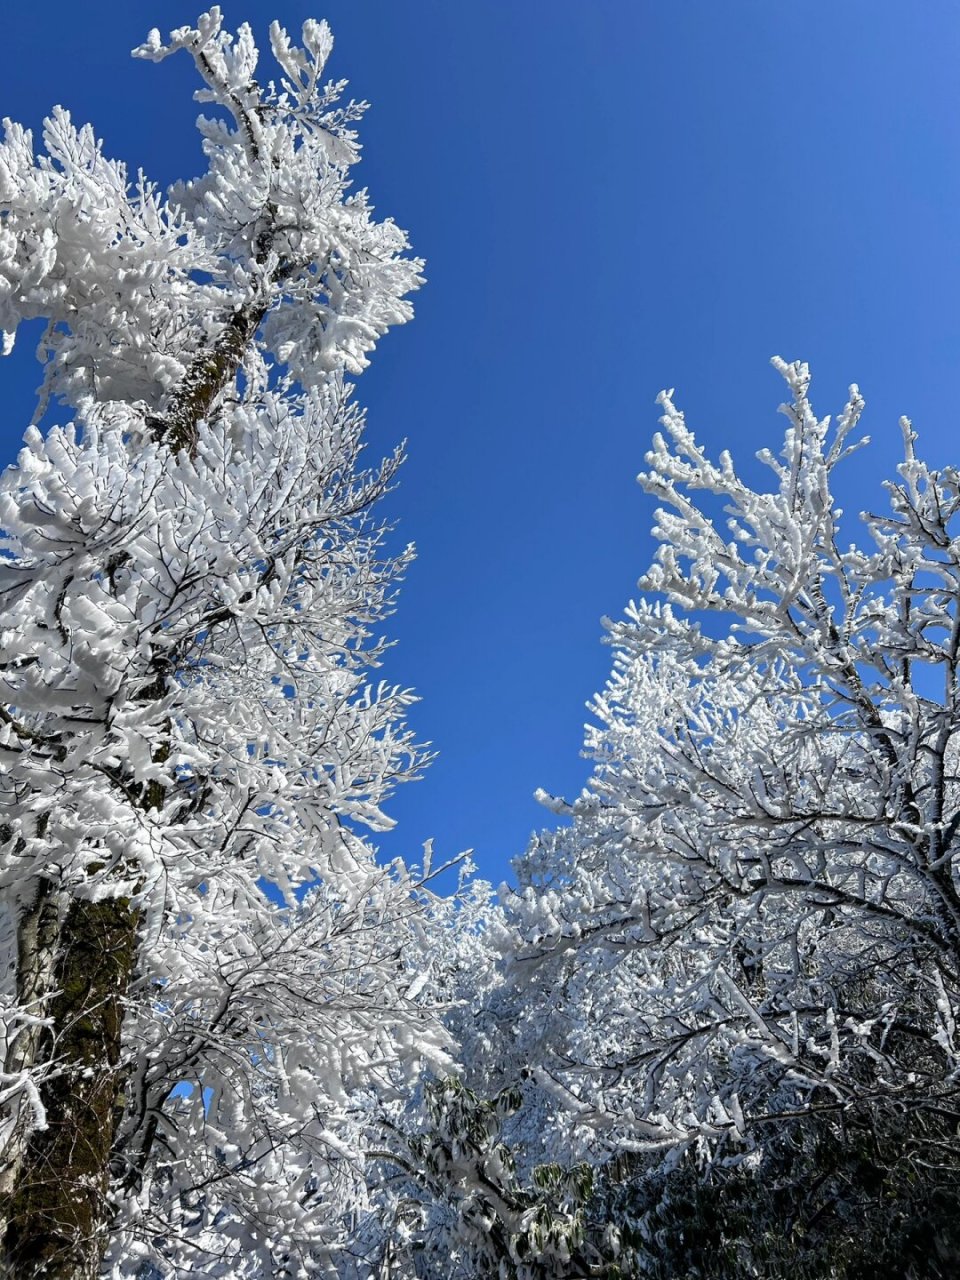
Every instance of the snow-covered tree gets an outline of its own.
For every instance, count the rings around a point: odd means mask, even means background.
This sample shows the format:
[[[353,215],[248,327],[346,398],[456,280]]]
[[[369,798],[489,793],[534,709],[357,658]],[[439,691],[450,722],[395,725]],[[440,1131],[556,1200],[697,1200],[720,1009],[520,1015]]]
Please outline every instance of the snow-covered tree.
[[[92,131],[55,109],[37,154],[29,132],[9,122],[0,149],[0,323],[9,350],[20,322],[43,318],[44,378],[37,423],[63,405],[69,425],[28,429],[18,462],[0,478],[0,882],[5,979],[0,996],[0,1198],[5,1266],[16,1278],[157,1275],[301,1276],[330,1272],[366,1194],[362,1166],[364,1116],[425,1060],[447,1073],[446,1040],[410,942],[426,891],[402,866],[382,867],[361,831],[387,826],[381,805],[394,785],[416,775],[426,758],[403,724],[410,693],[370,679],[385,645],[379,630],[408,557],[389,558],[372,507],[390,484],[400,457],[366,470],[358,463],[363,422],[348,385],[388,326],[406,321],[421,269],[393,221],[375,221],[364,192],[349,190],[362,104],[342,99],[343,85],[322,80],[333,40],[325,23],[305,22],[299,46],[275,22],[269,34],[278,80],[255,81],[258,53],[247,25],[229,35],[216,6],[163,41],[155,30],[134,54],[155,62],[183,50],[198,68],[206,173],[165,193],[105,157]]]
[[[661,503],[654,530],[661,547],[625,622],[608,624],[616,662],[585,743],[594,768],[589,785],[573,803],[544,799],[567,823],[537,838],[518,865],[522,888],[508,901],[516,933],[511,972],[528,995],[518,1036],[541,1053],[529,1063],[539,1088],[553,1101],[557,1148],[596,1161],[631,1161],[638,1177],[659,1151],[675,1165],[686,1152],[748,1170],[795,1121],[820,1128],[850,1160],[856,1130],[897,1155],[906,1178],[957,1183],[952,1138],[960,1113],[960,477],[953,467],[936,472],[917,458],[913,428],[903,421],[904,459],[888,488],[888,510],[861,517],[866,538],[855,544],[834,496],[834,473],[855,449],[861,398],[855,387],[835,426],[812,412],[807,367],[776,361],[792,392],[782,453],[760,455],[774,474],[770,490],[748,486],[726,452],[714,463],[700,448],[668,393],[663,396],[665,434],[656,438],[641,485]],[[812,1157],[805,1165],[811,1188],[820,1174]]]
[[[613,1280],[617,1273],[603,1265],[605,1259],[624,1252],[616,1228],[586,1217],[591,1202],[594,1171],[588,1163],[546,1158],[536,1134],[543,1117],[535,1091],[528,1090],[523,1047],[518,1055],[511,1031],[518,1019],[513,988],[503,982],[498,950],[507,936],[503,915],[488,886],[475,880],[453,899],[433,899],[421,923],[420,964],[428,971],[435,1000],[442,1003],[458,1049],[458,1074],[426,1078],[399,1100],[385,1103],[371,1120],[371,1135],[378,1131],[382,1145],[368,1148],[368,1219],[355,1231],[351,1249],[366,1260],[369,1275],[417,1280],[469,1280],[492,1275],[504,1280],[573,1280],[574,1276],[601,1275]]]

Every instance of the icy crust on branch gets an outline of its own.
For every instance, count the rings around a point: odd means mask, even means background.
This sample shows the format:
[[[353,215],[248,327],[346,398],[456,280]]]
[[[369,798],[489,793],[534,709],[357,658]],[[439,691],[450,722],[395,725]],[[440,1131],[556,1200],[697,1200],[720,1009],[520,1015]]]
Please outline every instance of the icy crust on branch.
[[[371,474],[356,470],[362,420],[340,382],[292,401],[271,395],[231,413],[230,432],[203,427],[194,460],[150,443],[131,452],[120,415],[92,410],[85,428],[28,433],[27,447],[0,483],[0,521],[7,531],[0,595],[7,624],[0,633],[0,787],[5,815],[0,882],[10,894],[42,877],[74,896],[127,895],[143,912],[140,986],[130,995],[130,1067],[136,1084],[115,1161],[137,1192],[121,1201],[131,1232],[156,1234],[181,1194],[196,1189],[196,1244],[220,1214],[217,1250],[242,1247],[236,1178],[269,1218],[293,1212],[302,1191],[271,1176],[300,1158],[315,1208],[330,1193],[324,1167],[344,1195],[362,1174],[360,1155],[338,1131],[356,1132],[354,1093],[384,1089],[393,1073],[414,1071],[423,1059],[449,1070],[445,1037],[427,1001],[403,995],[416,977],[395,963],[416,908],[416,885],[402,868],[382,869],[354,828],[388,826],[381,804],[394,785],[417,774],[427,759],[402,724],[410,693],[368,678],[384,647],[377,634],[403,563],[382,559],[368,508],[391,480],[397,458]],[[283,892],[295,911],[295,887],[315,878],[323,883],[291,924],[264,898],[264,878]],[[341,1228],[334,1212],[296,1209],[297,1230],[320,1248]],[[155,1171],[146,1136],[160,1113],[167,1173]],[[22,1107],[36,1106],[32,1079],[8,1080],[23,1090]],[[31,1012],[7,1005],[9,1038]],[[258,1256],[261,1276],[279,1237],[271,1233]],[[180,1080],[197,1082],[189,1099],[169,1091]],[[157,806],[143,808],[149,788],[156,788]]]
[[[934,471],[916,457],[910,423],[903,422],[904,456],[886,514],[863,514],[867,543],[843,545],[833,472],[849,456],[862,402],[855,387],[835,428],[811,409],[807,367],[776,361],[792,393],[781,456],[760,455],[775,473],[772,491],[754,490],[739,477],[728,454],[713,462],[701,450],[669,394],[662,396],[664,435],[656,437],[640,484],[660,502],[654,530],[662,546],[641,587],[668,600],[644,599],[609,629],[615,670],[592,706],[585,753],[595,763],[589,786],[574,803],[545,799],[569,823],[536,838],[517,866],[522,888],[506,899],[517,938],[510,952],[514,980],[530,993],[520,1042],[551,1046],[534,1071],[565,1149],[626,1153],[697,1147],[736,1162],[761,1149],[771,1122],[806,1114],[912,1114],[918,1134],[941,1107],[955,1108],[960,1079],[960,946],[958,732],[960,721],[960,489],[954,468]],[[710,613],[726,621],[724,629],[701,622]]]
[[[453,1069],[437,986],[431,978],[430,872],[380,864],[364,832],[388,828],[384,800],[430,760],[404,724],[412,693],[376,678],[396,588],[413,553],[387,556],[374,506],[393,482],[401,452],[370,468],[360,466],[363,420],[347,385],[387,326],[407,319],[420,268],[394,224],[373,221],[365,196],[346,194],[361,104],[337,105],[342,85],[321,83],[332,40],[325,24],[307,22],[300,48],[275,24],[270,39],[284,79],[261,88],[253,79],[257,53],[247,26],[231,38],[216,7],[163,43],[154,32],[138,53],[157,60],[181,49],[192,55],[217,118],[201,122],[209,172],[166,197],[103,157],[92,133],[55,111],[36,159],[27,132],[11,124],[0,152],[0,323],[11,335],[21,320],[45,317],[45,390],[73,407],[69,425],[28,430],[17,463],[0,476],[0,939],[10,979],[0,989],[0,1171],[14,1180],[39,1132],[64,1120],[45,1111],[46,1086],[67,1071],[118,1092],[108,1200],[95,1211],[114,1227],[105,1275],[240,1276],[331,1274],[366,1200],[364,1159],[372,1118],[427,1066],[443,1076]],[[125,1014],[121,1062],[83,1069],[59,1052],[65,1030],[55,1024],[57,966],[75,940],[66,934],[82,903],[118,903],[127,913],[131,964],[111,994]]]
[[[119,1214],[106,1275],[134,1277],[145,1260],[174,1277],[189,1265],[197,1273],[263,1279],[294,1258],[302,1275],[354,1274],[343,1263],[354,1247],[356,1221],[370,1210],[368,1150],[378,1111],[407,1094],[424,1059],[439,1073],[453,1069],[437,1026],[437,1010],[420,965],[426,953],[416,946],[423,894],[415,880],[374,866],[364,857],[365,871],[352,894],[320,887],[289,920],[259,913],[247,921],[235,890],[215,888],[201,934],[194,925],[176,953],[177,965],[151,1005],[143,1003],[135,1030],[145,1047],[129,1086],[134,1100],[118,1143],[116,1196]],[[140,1159],[155,1108],[162,1109],[166,1139],[148,1163]],[[190,1082],[171,1094],[172,1078]]]
[[[180,28],[164,46],[156,31],[135,54],[157,60],[182,49],[193,58],[205,86],[196,96],[216,108],[215,116],[199,118],[208,172],[163,196],[141,173],[132,186],[123,164],[105,158],[90,126],[78,129],[59,107],[44,124],[44,152],[35,156],[30,132],[7,120],[0,150],[0,323],[9,350],[20,321],[45,318],[46,393],[76,405],[83,397],[141,403],[145,413],[162,414],[194,363],[238,312],[252,315],[260,349],[285,365],[305,385],[314,385],[331,371],[361,372],[378,337],[413,314],[405,295],[420,284],[421,262],[405,256],[407,237],[391,220],[375,221],[365,192],[349,193],[351,168],[360,156],[354,127],[366,104],[339,101],[344,83],[320,83],[333,40],[325,23],[306,22],[300,48],[274,23],[270,39],[284,77],[261,87],[253,78],[259,56],[248,25],[234,36],[224,30],[218,6],[201,16],[196,28]]]
[[[367,679],[384,646],[376,635],[405,562],[378,559],[379,529],[370,523],[368,509],[391,481],[398,455],[370,474],[355,470],[362,420],[340,382],[293,400],[265,392],[258,403],[235,407],[228,428],[203,427],[193,459],[152,443],[131,450],[121,413],[92,408],[83,431],[54,428],[45,439],[32,428],[18,464],[0,478],[0,522],[5,529],[0,594],[6,624],[0,634],[0,691],[9,710],[1,728],[8,769],[39,792],[50,790],[51,771],[78,777],[78,801],[90,788],[104,810],[90,846],[55,826],[72,819],[63,805],[50,817],[62,846],[57,874],[89,890],[113,872],[103,864],[102,840],[145,840],[136,875],[148,874],[152,828],[170,843],[174,825],[167,821],[205,794],[272,796],[270,817],[255,814],[249,821],[269,831],[300,801],[378,829],[388,825],[379,805],[396,780],[416,772],[424,759],[401,722],[411,694]],[[188,823],[180,851],[202,879],[211,871],[200,848],[208,839],[220,860],[222,843],[206,808],[196,830]],[[291,854],[274,833],[255,845],[260,872],[274,880]],[[167,798],[149,819],[131,801],[154,782]],[[292,875],[317,865],[317,848],[306,848]],[[159,702],[146,696],[160,674],[172,676]],[[23,850],[11,866],[13,876],[28,868]],[[119,768],[124,785],[101,786]],[[113,815],[129,808],[129,831]],[[49,841],[43,840],[43,865],[49,870]],[[336,863],[339,835],[328,853]]]

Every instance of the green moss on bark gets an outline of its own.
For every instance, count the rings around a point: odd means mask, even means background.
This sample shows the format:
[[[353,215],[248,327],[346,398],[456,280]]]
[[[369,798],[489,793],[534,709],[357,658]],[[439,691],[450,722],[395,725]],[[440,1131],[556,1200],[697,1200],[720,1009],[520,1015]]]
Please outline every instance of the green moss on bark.
[[[95,902],[75,900],[68,913],[62,935],[67,942],[57,964],[57,994],[50,1008],[56,1040],[52,1056],[65,1065],[46,1085],[41,1094],[49,1126],[32,1134],[21,1175],[9,1206],[7,1251],[12,1273],[23,1280],[91,1280],[98,1275],[106,1240],[109,1163],[123,1082],[119,1069],[124,1000],[136,960],[139,914],[128,899],[108,899]]]

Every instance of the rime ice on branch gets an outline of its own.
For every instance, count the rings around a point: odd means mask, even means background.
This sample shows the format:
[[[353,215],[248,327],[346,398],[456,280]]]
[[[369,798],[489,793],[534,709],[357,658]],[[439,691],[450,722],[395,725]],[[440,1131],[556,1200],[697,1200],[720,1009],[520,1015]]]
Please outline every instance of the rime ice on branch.
[[[669,394],[662,395],[664,434],[656,436],[641,485],[660,502],[654,531],[661,548],[640,586],[649,595],[609,628],[614,674],[591,706],[598,723],[587,731],[586,753],[595,763],[589,786],[574,803],[550,802],[571,823],[536,839],[518,866],[523,888],[512,900],[517,980],[533,982],[529,1034],[552,1046],[536,1072],[565,1129],[606,1151],[638,1153],[691,1148],[742,1161],[792,1117],[835,1116],[878,1132],[908,1131],[923,1159],[934,1159],[944,1126],[960,1120],[960,776],[960,480],[954,467],[935,472],[917,457],[911,424],[902,422],[904,452],[885,512],[863,514],[864,541],[847,545],[834,492],[835,472],[851,454],[863,401],[855,386],[835,426],[812,411],[807,366],[775,361],[792,392],[782,453],[760,455],[774,474],[769,492],[745,484],[725,452],[716,463],[701,449]]]
[[[7,1264],[20,1277],[95,1276],[136,1276],[148,1261],[164,1275],[324,1274],[362,1192],[364,1106],[429,1061],[445,1065],[445,1036],[403,959],[423,894],[403,867],[381,868],[360,830],[384,828],[383,800],[426,761],[403,722],[410,693],[370,679],[385,645],[379,631],[408,558],[387,558],[372,508],[393,479],[399,455],[368,471],[358,465],[363,420],[343,375],[359,373],[388,326],[408,320],[421,265],[392,221],[375,221],[365,193],[349,190],[362,104],[342,99],[344,85],[322,80],[333,40],[325,23],[306,22],[299,46],[275,23],[269,35],[280,81],[256,82],[257,52],[249,26],[230,36],[216,6],[164,42],[155,30],[135,54],[156,62],[182,49],[194,60],[211,115],[199,118],[207,171],[165,194],[103,155],[92,131],[56,109],[36,155],[29,133],[8,121],[0,153],[0,320],[8,349],[21,321],[44,318],[44,383],[36,421],[55,402],[67,409],[69,426],[28,430],[18,462],[0,479],[0,803],[0,872],[10,981],[2,992],[2,1203]]]

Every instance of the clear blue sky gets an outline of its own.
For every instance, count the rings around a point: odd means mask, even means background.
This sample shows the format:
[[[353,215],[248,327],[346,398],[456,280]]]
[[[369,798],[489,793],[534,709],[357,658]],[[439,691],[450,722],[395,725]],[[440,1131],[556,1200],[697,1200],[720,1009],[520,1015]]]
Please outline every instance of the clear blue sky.
[[[385,339],[361,385],[374,450],[408,436],[410,459],[389,510],[420,555],[402,593],[389,674],[422,694],[413,723],[442,753],[426,780],[397,794],[386,851],[414,855],[428,834],[445,855],[473,845],[482,874],[499,881],[533,829],[550,819],[531,799],[535,786],[570,795],[584,782],[588,765],[578,757],[587,698],[606,678],[609,653],[599,645],[601,614],[619,614],[649,558],[650,507],[633,481],[656,423],[655,393],[672,385],[702,440],[744,462],[781,435],[780,384],[766,363],[771,353],[811,361],[821,411],[839,409],[849,380],[865,390],[873,448],[852,463],[845,506],[875,505],[898,448],[897,415],[912,415],[929,457],[955,463],[960,299],[960,8],[954,0],[722,0],[489,0],[483,5],[427,0],[226,0],[228,21],[250,20],[263,36],[273,16],[296,29],[305,16],[328,17],[338,40],[331,72],[370,102],[361,179],[381,209],[409,228],[429,267],[415,322]],[[201,6],[177,0],[84,0],[5,4],[0,39],[0,112],[34,125],[55,101],[96,126],[109,151],[164,182],[200,168],[188,59],[151,67],[125,56],[153,24],[167,29],[193,19]],[[12,459],[39,379],[26,342],[0,372],[0,458]]]

